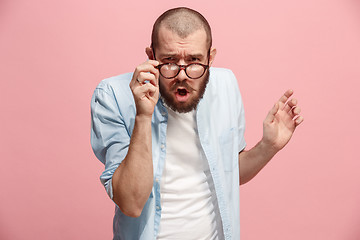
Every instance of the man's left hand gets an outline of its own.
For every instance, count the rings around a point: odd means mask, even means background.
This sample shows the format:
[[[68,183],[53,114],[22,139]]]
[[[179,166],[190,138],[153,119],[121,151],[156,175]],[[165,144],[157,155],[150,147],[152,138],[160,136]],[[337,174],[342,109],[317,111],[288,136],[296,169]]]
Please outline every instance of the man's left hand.
[[[304,118],[300,114],[301,109],[297,105],[297,100],[290,97],[294,94],[292,90],[287,90],[284,94],[269,112],[263,123],[263,135],[262,142],[271,149],[276,152],[280,150],[288,143],[292,136],[297,126],[303,122]]]

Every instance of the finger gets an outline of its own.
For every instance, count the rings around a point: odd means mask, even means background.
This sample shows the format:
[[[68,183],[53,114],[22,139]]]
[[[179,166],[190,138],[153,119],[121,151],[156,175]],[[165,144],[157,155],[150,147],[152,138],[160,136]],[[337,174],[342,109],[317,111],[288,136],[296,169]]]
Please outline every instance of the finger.
[[[297,105],[297,99],[291,99],[287,101],[283,107],[283,109],[282,110],[286,112],[290,112],[292,109],[293,108]]]
[[[264,121],[266,123],[270,123],[274,121],[276,113],[278,112],[279,108],[279,103],[276,103],[269,112]]]
[[[285,104],[288,100],[293,94],[293,90],[290,89],[288,90],[283,94],[279,100],[280,106],[281,107],[285,105]]]
[[[153,73],[147,72],[140,72],[136,80],[141,84],[147,83],[148,82],[155,86],[157,86],[157,81],[156,77]]]
[[[158,88],[153,86],[152,84],[148,83],[146,84],[148,88],[147,89],[145,94],[145,98],[146,97],[151,100],[154,101],[156,101],[159,100],[154,98],[156,93],[157,91],[158,93]]]
[[[299,115],[301,111],[300,107],[296,106],[292,107],[288,112],[289,115],[293,120]]]
[[[148,62],[150,64],[152,64],[154,66],[158,66],[159,64],[160,63],[156,60],[150,60],[150,59],[145,62]]]
[[[155,81],[151,83],[154,84],[156,86],[158,83],[159,73],[158,69],[154,68],[160,63],[157,61],[153,60],[149,60],[145,62],[136,67],[136,68],[133,75],[133,82],[137,81],[138,80],[136,79],[141,80],[138,78],[140,73],[145,72],[151,73],[155,75]]]
[[[305,119],[301,116],[299,115],[295,118],[294,122],[295,120],[295,125],[297,126],[301,124],[304,120]]]
[[[147,72],[147,71],[151,72],[155,74],[155,73],[159,71],[155,68],[155,67],[159,65],[159,62],[155,60],[147,60],[147,61],[137,66],[135,70],[135,73],[138,73],[143,71]]]
[[[156,86],[158,85],[159,75],[160,75],[159,70],[155,67],[158,66],[160,63],[156,60],[148,60],[147,62],[153,66],[152,70],[153,70],[152,72],[155,76],[155,80],[154,85]]]
[[[296,116],[299,115],[301,111],[301,108],[297,106],[296,106],[292,108],[291,111],[295,117]]]
[[[140,86],[135,89],[134,90],[134,95],[139,99],[143,99],[145,97],[153,97],[156,92],[158,89],[158,88],[149,83],[147,83]]]

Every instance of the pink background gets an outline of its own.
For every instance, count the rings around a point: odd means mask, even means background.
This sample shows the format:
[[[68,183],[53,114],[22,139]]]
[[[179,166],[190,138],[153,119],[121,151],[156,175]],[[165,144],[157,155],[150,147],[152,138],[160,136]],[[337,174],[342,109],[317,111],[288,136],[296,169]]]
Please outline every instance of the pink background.
[[[213,28],[214,44],[219,51],[214,66],[231,68],[237,76],[245,104],[247,125],[246,138],[249,148],[261,138],[263,119],[272,105],[287,88],[293,88],[303,110],[305,121],[297,130],[291,143],[251,182],[241,187],[241,240],[298,240],[302,239],[351,240],[360,239],[360,167],[359,140],[360,24],[360,2],[355,0],[261,0],[226,0],[213,3],[206,1],[182,1],[181,5],[196,8],[206,16]],[[108,198],[98,179],[104,167],[93,155],[90,145],[90,98],[95,87],[101,79],[133,70],[140,63],[146,60],[144,49],[149,45],[152,24],[158,15],[168,8],[178,6],[174,1],[134,1],[66,0],[60,1],[38,0],[0,0],[0,59],[1,95],[0,154],[1,158],[0,179],[0,239],[110,239],[112,235],[113,204]]]

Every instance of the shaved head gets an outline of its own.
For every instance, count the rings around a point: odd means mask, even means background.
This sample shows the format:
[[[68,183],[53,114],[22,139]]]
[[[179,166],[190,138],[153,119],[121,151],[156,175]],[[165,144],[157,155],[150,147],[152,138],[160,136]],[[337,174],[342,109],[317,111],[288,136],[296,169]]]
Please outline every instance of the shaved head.
[[[194,10],[183,7],[171,9],[165,12],[158,18],[154,24],[152,32],[152,41],[151,45],[152,49],[158,48],[158,34],[160,27],[164,27],[177,34],[180,38],[185,38],[189,35],[198,30],[203,29],[205,30],[207,36],[207,40],[208,48],[210,48],[212,44],[211,28],[209,24],[205,18],[198,12]]]

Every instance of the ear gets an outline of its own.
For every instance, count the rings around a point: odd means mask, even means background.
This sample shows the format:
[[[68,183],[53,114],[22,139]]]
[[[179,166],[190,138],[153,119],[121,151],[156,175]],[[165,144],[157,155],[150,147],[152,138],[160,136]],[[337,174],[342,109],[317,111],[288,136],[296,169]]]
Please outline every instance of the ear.
[[[217,52],[216,48],[212,47],[211,47],[210,51],[209,62],[209,66],[211,66],[215,58]]]
[[[150,60],[155,60],[153,55],[153,51],[151,47],[146,47],[145,51],[147,55]]]

